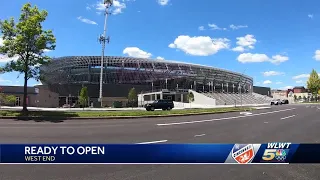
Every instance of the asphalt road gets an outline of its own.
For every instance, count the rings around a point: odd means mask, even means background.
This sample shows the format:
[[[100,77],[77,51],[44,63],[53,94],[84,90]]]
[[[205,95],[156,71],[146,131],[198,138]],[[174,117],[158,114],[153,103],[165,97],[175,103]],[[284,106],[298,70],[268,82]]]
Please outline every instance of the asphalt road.
[[[253,114],[248,116],[237,113],[164,118],[144,119],[102,120],[92,120],[88,121],[80,120],[65,121],[60,123],[25,121],[0,120],[0,143],[142,143],[158,141],[162,143],[259,143],[279,141],[286,141],[296,143],[320,143],[320,106],[312,105],[283,105],[269,109],[253,111]],[[0,165],[0,179],[43,180],[96,180],[150,180],[182,180],[243,179],[290,180],[294,179],[309,180],[315,180],[320,179],[320,165],[203,165]]]

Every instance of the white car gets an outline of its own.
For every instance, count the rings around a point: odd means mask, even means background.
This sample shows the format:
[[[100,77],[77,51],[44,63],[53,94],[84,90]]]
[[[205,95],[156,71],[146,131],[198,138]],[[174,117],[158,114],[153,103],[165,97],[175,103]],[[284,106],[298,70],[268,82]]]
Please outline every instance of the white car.
[[[281,105],[282,103],[280,99],[275,100],[271,101],[271,104],[269,105]]]

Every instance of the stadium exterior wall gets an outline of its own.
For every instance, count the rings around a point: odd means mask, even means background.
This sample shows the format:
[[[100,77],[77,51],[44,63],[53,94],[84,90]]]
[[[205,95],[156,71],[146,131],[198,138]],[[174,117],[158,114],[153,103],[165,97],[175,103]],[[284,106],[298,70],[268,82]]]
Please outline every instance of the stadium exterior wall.
[[[127,97],[129,89],[134,87],[138,93],[163,89],[193,89],[197,91],[232,92],[237,92],[241,89],[242,92],[253,92],[253,80],[251,77],[238,73],[222,69],[201,65],[165,60],[157,60],[138,58],[111,56],[106,56],[104,64],[103,85],[103,97]],[[64,97],[68,96],[77,97],[82,87],[87,85],[90,98],[98,98],[99,90],[101,56],[67,56],[53,59],[50,64],[41,67],[40,71],[42,78],[42,83],[48,86],[51,91],[55,92]]]

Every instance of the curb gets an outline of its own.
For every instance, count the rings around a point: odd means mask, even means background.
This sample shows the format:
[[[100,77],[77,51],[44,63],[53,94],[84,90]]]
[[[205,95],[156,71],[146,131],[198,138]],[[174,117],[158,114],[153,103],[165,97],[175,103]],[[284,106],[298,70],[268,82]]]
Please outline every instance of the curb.
[[[189,116],[203,115],[214,114],[230,113],[235,112],[243,112],[240,110],[238,111],[219,112],[209,112],[197,113],[179,114],[160,115],[156,115],[140,116],[115,116],[97,117],[61,117],[57,116],[57,117],[50,116],[46,117],[47,116],[39,117],[27,117],[19,116],[21,117],[9,116],[0,116],[0,119],[21,120],[44,120],[42,119],[50,120],[54,119],[61,120],[88,120],[93,119],[93,120],[112,119],[129,119],[148,118],[153,118],[170,117]]]

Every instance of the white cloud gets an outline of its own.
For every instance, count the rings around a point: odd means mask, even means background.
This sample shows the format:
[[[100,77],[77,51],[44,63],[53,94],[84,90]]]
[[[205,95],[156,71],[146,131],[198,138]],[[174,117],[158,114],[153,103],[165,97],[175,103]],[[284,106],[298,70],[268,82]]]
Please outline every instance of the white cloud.
[[[77,18],[77,19],[84,23],[95,25],[99,25],[97,23],[91,20],[84,18],[80,16]]]
[[[320,50],[316,50],[315,52],[314,59],[318,61],[320,61]]]
[[[244,52],[245,50],[245,48],[241,46],[236,46],[238,47],[232,48],[232,51],[239,52]]]
[[[3,38],[2,37],[1,35],[0,38],[0,46],[3,46],[4,42]]]
[[[281,63],[289,60],[289,57],[280,55],[276,55],[271,57],[273,58],[270,60],[271,63],[276,64],[280,64]]]
[[[309,78],[310,75],[308,74],[299,74],[301,75],[294,76],[292,79],[296,80],[297,79]]]
[[[173,48],[177,47],[174,45],[176,44],[171,43],[171,45],[170,43],[168,47]]]
[[[262,83],[264,84],[271,84],[273,82],[269,80],[267,80]]]
[[[295,82],[298,84],[303,84],[305,82],[303,80],[299,80]]]
[[[286,87],[282,87],[279,89],[284,90],[293,89],[293,86],[284,86]]]
[[[237,25],[231,24],[229,27],[234,30],[240,29],[243,28],[248,28],[248,26],[246,25]]]
[[[116,15],[122,13],[122,10],[126,8],[126,5],[123,0],[122,1],[121,3],[119,0],[113,0],[112,11],[111,11],[113,15]],[[101,11],[105,11],[106,7],[103,0],[101,0],[97,2],[95,6],[96,8],[96,10]],[[102,14],[101,12],[100,14]]]
[[[149,58],[153,55],[152,54],[144,51],[136,47],[128,47],[123,50],[123,54],[126,54],[131,57],[144,58]]]
[[[18,60],[19,56],[15,56],[11,58],[7,57],[9,56],[3,55],[0,54],[0,63],[6,63],[11,61],[15,61]]]
[[[119,2],[121,1],[115,0],[113,2],[113,7],[115,7],[115,8],[112,13],[113,14],[115,15],[118,14],[122,13],[122,10],[126,8],[126,4],[124,3]]]
[[[0,79],[0,83],[6,85],[11,85],[12,83],[12,81],[11,80],[3,79],[1,76]]]
[[[263,72],[263,75],[267,77],[270,76],[274,76],[281,75],[285,74],[283,72],[271,71],[265,71],[267,72]]]
[[[313,19],[314,15],[312,14],[308,14],[308,17],[311,19]]]
[[[202,31],[205,30],[204,26],[200,26],[199,25],[198,30]]]
[[[247,34],[247,35],[243,37],[239,37],[235,38],[239,41],[237,41],[237,45],[242,47],[245,48],[254,49],[254,46],[257,41],[254,36],[254,35]]]
[[[288,60],[289,58],[287,56],[277,55],[271,57],[273,58],[269,58],[266,54],[257,54],[247,53],[243,53],[238,56],[237,60],[242,63],[251,63],[266,62],[270,62],[274,64],[279,64]]]
[[[43,85],[40,81],[37,83],[33,84],[33,86],[36,86]]]
[[[164,60],[164,58],[160,56],[159,55],[156,59],[160,60]]]
[[[247,53],[243,53],[238,56],[237,60],[242,63],[249,63],[260,62],[264,62],[269,61],[269,57],[267,55],[263,54],[255,54]]]
[[[230,39],[222,38],[215,39],[208,36],[198,36],[192,37],[184,35],[181,35],[176,38],[174,42],[169,45],[170,48],[174,48],[179,49],[183,51],[188,54],[198,56],[207,56],[215,54],[219,51],[223,49],[228,49],[230,45],[229,44]]]
[[[227,28],[221,28],[219,27],[215,24],[210,24],[209,22],[208,26],[212,29],[210,30],[227,30]]]
[[[162,6],[168,5],[169,1],[170,0],[157,0],[158,4]]]
[[[283,83],[279,81],[277,82],[275,83],[277,84],[281,84]]]
[[[51,52],[53,50],[46,49],[42,51],[46,53],[47,52]]]
[[[91,10],[91,7],[89,6],[86,7],[87,10]]]

